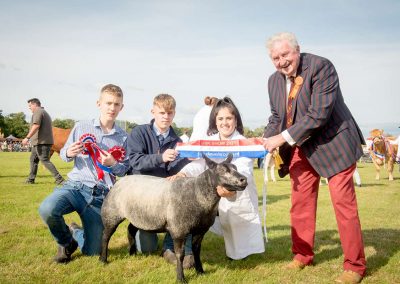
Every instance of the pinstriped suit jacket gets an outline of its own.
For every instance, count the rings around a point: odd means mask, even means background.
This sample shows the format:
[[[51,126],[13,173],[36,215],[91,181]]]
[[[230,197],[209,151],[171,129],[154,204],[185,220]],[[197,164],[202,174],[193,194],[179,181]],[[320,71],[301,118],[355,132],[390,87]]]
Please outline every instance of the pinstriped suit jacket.
[[[333,65],[328,59],[307,53],[301,53],[297,76],[303,77],[303,83],[293,103],[293,125],[288,128],[288,132],[303,152],[314,169],[323,177],[330,177],[353,165],[362,156],[362,149],[361,144],[365,144],[362,134],[350,111],[345,103],[340,89],[338,75]],[[271,113],[268,124],[265,129],[264,137],[274,136],[286,129],[286,101],[287,101],[285,76],[279,72],[275,72],[268,80],[268,88]],[[286,142],[282,148],[283,156],[290,157],[291,148]]]

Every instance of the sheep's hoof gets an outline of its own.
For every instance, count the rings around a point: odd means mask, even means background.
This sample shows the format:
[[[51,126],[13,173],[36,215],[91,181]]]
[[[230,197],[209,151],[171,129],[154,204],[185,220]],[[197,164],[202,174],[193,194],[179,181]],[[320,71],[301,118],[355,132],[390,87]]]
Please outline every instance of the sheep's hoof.
[[[135,255],[137,253],[137,249],[135,244],[132,244],[134,245],[130,245],[128,248],[129,252],[129,255]]]
[[[100,256],[99,258],[99,262],[100,261],[104,264],[108,264],[108,263],[107,259],[104,258]]]
[[[186,283],[184,284],[188,283],[186,279],[184,278],[180,279],[176,279],[181,283]]]

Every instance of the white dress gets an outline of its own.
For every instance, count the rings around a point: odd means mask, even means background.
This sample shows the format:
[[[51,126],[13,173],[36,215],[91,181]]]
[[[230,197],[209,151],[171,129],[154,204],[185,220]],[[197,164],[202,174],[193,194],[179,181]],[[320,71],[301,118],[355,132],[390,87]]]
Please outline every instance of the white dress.
[[[224,237],[225,248],[227,256],[233,259],[242,259],[251,254],[262,253],[265,251],[261,222],[258,209],[258,195],[253,176],[253,160],[249,158],[241,158],[233,159],[232,163],[236,165],[239,172],[247,177],[248,185],[244,191],[238,191],[235,198],[221,198],[219,205],[219,214],[210,230],[215,233]],[[197,176],[207,169],[203,158],[192,162],[184,167],[181,171],[191,178]],[[241,139],[246,138],[235,131],[230,140]],[[219,134],[206,137],[202,139],[215,140],[219,140]],[[212,159],[217,162],[221,162],[223,159]]]

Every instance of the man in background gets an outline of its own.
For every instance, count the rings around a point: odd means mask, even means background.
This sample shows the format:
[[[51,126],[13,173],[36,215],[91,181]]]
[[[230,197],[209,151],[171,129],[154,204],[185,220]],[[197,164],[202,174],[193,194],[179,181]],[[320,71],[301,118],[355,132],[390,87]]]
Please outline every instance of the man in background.
[[[38,169],[39,160],[43,163],[43,164],[50,172],[54,176],[56,184],[61,184],[64,182],[64,178],[60,174],[54,165],[50,160],[50,151],[53,144],[52,121],[50,116],[41,105],[40,99],[34,98],[28,100],[28,106],[32,113],[30,129],[27,135],[22,142],[23,145],[27,145],[29,141],[31,141],[32,147],[30,159],[30,173],[25,183],[34,184]]]

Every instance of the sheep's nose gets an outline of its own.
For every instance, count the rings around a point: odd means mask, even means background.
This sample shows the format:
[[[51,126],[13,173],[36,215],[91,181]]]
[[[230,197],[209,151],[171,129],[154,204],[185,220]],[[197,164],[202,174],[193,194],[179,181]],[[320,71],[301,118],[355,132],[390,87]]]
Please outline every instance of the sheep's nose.
[[[244,185],[246,184],[247,186],[247,178],[245,177],[243,177],[239,179],[240,183]]]

